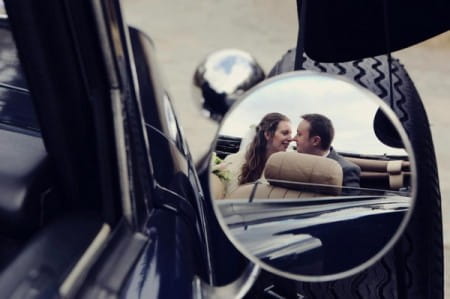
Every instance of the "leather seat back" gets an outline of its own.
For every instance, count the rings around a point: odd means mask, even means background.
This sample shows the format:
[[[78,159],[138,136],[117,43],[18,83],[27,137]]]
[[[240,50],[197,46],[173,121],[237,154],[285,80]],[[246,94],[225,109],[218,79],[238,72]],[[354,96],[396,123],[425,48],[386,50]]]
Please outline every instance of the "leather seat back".
[[[349,157],[344,157],[348,160],[358,165],[361,169],[361,186],[367,188],[374,188],[396,190],[410,185],[410,162],[402,160],[380,160]]]
[[[340,165],[335,161],[328,158],[294,152],[280,152],[271,155],[266,164],[264,171],[264,178],[256,185],[253,183],[241,185],[226,198],[231,199],[248,199],[253,193],[253,198],[258,199],[306,198],[335,195],[339,193],[343,178],[342,169]],[[338,187],[336,188],[320,188],[320,185],[330,185]]]

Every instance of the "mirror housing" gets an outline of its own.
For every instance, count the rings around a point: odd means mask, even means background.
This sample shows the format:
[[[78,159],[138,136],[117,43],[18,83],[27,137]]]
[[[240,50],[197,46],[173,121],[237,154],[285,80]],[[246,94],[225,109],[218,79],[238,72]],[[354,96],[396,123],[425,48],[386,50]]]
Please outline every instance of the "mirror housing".
[[[224,119],[219,130],[210,176],[213,204],[219,222],[226,235],[241,253],[267,271],[292,279],[314,282],[341,279],[362,271],[380,259],[396,242],[408,223],[413,208],[417,190],[415,158],[408,137],[397,116],[383,101],[370,91],[342,77],[308,71],[299,71],[280,75],[265,81],[244,95]],[[328,127],[326,119],[331,122],[331,139],[323,155],[307,149],[303,136],[310,140],[320,136],[324,141],[327,133],[318,133],[318,126],[313,131],[312,125],[318,118],[322,121],[320,126]],[[254,176],[243,176],[251,164],[260,163],[263,167],[253,167],[260,172]],[[301,130],[305,121],[310,125],[307,134]],[[259,154],[266,159],[252,159]],[[297,148],[287,145],[295,141]],[[358,181],[353,180],[357,172]]]

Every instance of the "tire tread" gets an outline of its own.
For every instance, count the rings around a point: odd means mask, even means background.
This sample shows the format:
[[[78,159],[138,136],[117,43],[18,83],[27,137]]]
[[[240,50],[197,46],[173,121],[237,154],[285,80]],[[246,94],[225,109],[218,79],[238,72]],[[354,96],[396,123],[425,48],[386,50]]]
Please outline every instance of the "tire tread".
[[[443,298],[443,252],[441,204],[437,168],[432,139],[427,116],[419,95],[412,81],[400,61],[396,59],[392,59],[393,103],[390,102],[389,91],[388,63],[386,57],[380,56],[341,63],[318,63],[304,55],[302,69],[316,71],[345,76],[373,92],[386,102],[398,116],[408,135],[415,153],[418,177],[417,198],[412,216],[402,236],[390,251],[372,266],[362,272],[347,278],[330,282],[314,283],[296,282],[297,292],[307,298],[423,298],[436,299]],[[294,70],[295,49],[290,49],[270,72],[271,76]]]

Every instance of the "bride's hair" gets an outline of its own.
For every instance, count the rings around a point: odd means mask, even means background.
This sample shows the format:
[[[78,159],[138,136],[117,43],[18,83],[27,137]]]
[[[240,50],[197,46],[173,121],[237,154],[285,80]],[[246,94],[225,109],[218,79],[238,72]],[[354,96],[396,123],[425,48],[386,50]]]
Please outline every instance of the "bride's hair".
[[[271,137],[273,137],[277,129],[279,122],[284,121],[290,121],[288,117],[280,113],[269,113],[263,117],[259,124],[256,127],[256,133],[252,141],[249,145],[245,155],[245,161],[241,169],[241,174],[238,179],[240,184],[257,181],[260,178],[267,159],[267,140],[265,136],[266,132]]]

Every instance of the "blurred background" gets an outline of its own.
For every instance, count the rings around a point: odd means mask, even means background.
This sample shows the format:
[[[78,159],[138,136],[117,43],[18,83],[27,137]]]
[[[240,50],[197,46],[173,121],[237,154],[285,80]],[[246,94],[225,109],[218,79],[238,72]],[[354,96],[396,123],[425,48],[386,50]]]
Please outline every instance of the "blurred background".
[[[162,73],[165,77],[167,86],[177,113],[195,160],[208,151],[218,128],[217,124],[203,118],[192,96],[192,76],[197,65],[212,51],[224,48],[237,48],[248,52],[254,56],[267,73],[286,51],[295,46],[297,34],[297,18],[295,1],[264,0],[199,0],[195,1],[175,0],[168,1],[160,0],[123,0],[122,4],[127,22],[147,33],[155,43]],[[417,88],[425,105],[432,131],[437,157],[442,197],[442,210],[444,231],[445,269],[445,298],[450,298],[450,137],[450,119],[449,115],[450,97],[450,31],[420,44],[394,53],[393,56],[399,59],[405,66]]]

